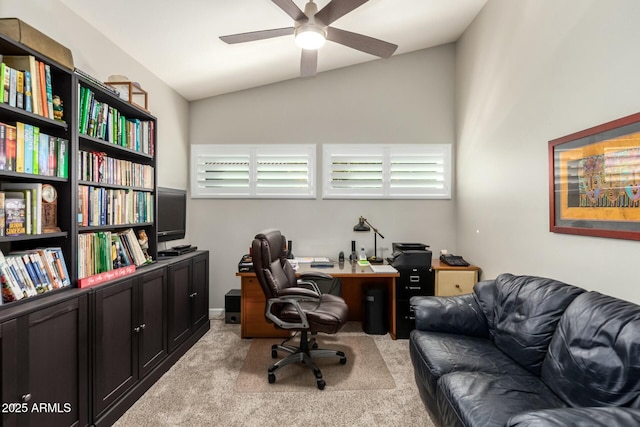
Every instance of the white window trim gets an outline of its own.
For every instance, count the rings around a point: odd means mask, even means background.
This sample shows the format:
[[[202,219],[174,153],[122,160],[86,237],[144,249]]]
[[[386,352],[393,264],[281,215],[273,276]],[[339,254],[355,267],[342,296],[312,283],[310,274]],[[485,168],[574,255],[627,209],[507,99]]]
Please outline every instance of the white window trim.
[[[312,199],[316,198],[316,146],[312,144],[206,144],[191,146],[191,163],[190,168],[191,198],[245,198]],[[301,176],[297,182],[293,179],[289,182],[276,179],[268,180],[274,176],[262,168],[262,173],[268,178],[260,183],[260,176],[259,163],[263,165],[272,162],[260,163],[261,159],[273,158],[275,164],[281,162],[285,164],[294,157],[302,162],[299,172]],[[205,163],[218,161],[228,165],[237,162],[238,178],[234,187],[230,178],[228,183],[224,183],[224,175],[229,176],[231,169],[226,169],[220,172],[217,176],[222,177],[218,186],[205,186],[205,177],[215,175],[211,170],[206,170]],[[275,185],[263,185],[272,181]]]
[[[451,199],[451,179],[452,175],[451,144],[323,144],[323,164],[322,169],[323,199]],[[397,186],[392,179],[393,170],[397,164],[393,159],[402,161],[408,157],[420,160],[430,167],[418,166],[422,171],[408,169],[404,175],[408,177],[411,173],[422,174],[420,179],[407,179],[413,185]],[[347,164],[339,173],[334,166],[334,159],[348,162],[354,158],[354,164]],[[352,174],[359,178],[350,178]],[[427,174],[430,179],[425,179]]]

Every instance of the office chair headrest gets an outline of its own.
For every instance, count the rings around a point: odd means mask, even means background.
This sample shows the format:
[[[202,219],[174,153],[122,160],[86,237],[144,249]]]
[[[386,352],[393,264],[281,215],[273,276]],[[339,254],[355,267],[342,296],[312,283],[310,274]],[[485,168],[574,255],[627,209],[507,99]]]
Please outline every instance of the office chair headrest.
[[[266,244],[269,254],[269,259],[261,259],[266,266],[279,259],[282,261],[284,256],[286,259],[286,240],[279,230],[273,229],[269,229],[261,232],[256,235],[255,238]],[[255,257],[260,255],[254,253],[253,256]]]

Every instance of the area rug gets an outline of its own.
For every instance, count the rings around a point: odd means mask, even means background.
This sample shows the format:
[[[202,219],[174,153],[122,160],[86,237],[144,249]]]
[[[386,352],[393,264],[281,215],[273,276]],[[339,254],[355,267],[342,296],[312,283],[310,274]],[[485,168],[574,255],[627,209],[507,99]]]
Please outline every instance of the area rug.
[[[371,390],[394,389],[396,385],[376,344],[372,338],[367,336],[338,335],[321,335],[318,340],[320,348],[340,350],[346,354],[347,360],[346,365],[341,365],[338,358],[320,358],[314,360],[322,371],[326,386],[324,391],[335,390]],[[286,366],[276,372],[276,383],[268,384],[267,368],[279,359],[271,359],[271,345],[282,342],[282,339],[253,339],[242,368],[235,385],[235,392],[288,392],[317,390],[315,378],[311,369],[297,363]],[[279,351],[279,358],[285,357],[286,353]]]

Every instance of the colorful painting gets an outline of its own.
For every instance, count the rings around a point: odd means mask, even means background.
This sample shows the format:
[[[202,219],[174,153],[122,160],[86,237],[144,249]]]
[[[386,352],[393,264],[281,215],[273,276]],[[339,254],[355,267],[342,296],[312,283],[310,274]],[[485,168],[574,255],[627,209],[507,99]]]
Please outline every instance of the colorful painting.
[[[550,231],[555,232],[640,240],[640,113],[561,138],[549,142],[550,176]]]

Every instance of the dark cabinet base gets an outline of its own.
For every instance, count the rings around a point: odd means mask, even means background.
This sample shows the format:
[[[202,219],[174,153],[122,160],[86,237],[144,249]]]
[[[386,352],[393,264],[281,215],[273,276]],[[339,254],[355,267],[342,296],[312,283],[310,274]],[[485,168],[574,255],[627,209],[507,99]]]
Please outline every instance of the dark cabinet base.
[[[95,426],[109,426],[113,424],[156,382],[205,334],[210,328],[210,323],[206,322],[197,330],[183,342],[166,358],[157,366],[121,399],[105,412],[101,418],[95,421]]]

